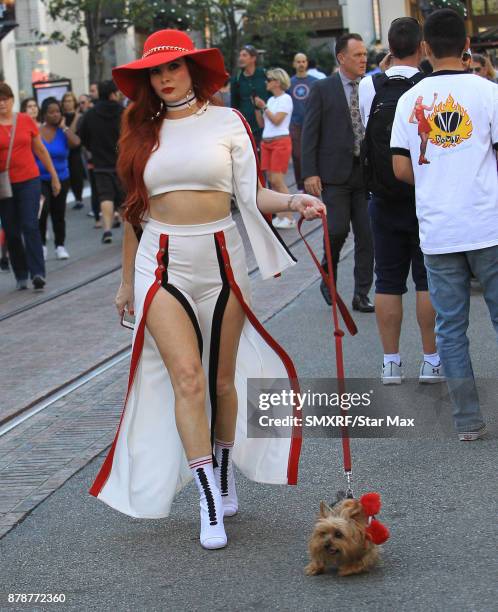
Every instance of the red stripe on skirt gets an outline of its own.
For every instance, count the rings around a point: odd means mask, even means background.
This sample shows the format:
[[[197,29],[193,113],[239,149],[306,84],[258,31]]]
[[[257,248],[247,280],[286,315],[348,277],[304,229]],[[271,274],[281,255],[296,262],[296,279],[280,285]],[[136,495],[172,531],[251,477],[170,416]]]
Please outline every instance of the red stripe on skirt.
[[[147,313],[154,297],[161,286],[164,269],[162,259],[167,247],[168,239],[167,235],[161,233],[160,240],[160,248],[156,256],[158,266],[155,271],[155,281],[146,294],[142,315],[133,345],[130,368],[129,378],[127,392],[118,428],[111,448],[92,486],[89,490],[90,494],[96,497],[100,494],[110,475],[116,446],[128,399],[134,380],[135,375],[143,348],[145,327]]]

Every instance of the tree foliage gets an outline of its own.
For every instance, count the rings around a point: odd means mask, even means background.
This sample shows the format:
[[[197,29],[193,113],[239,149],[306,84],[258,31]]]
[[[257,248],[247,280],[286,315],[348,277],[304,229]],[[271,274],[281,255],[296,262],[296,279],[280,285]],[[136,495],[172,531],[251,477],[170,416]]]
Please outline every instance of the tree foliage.
[[[54,20],[60,20],[72,24],[70,33],[66,34],[59,30],[54,31],[48,38],[54,42],[62,42],[73,51],[77,51],[83,47],[88,47],[90,80],[97,81],[103,79],[103,51],[106,44],[119,33],[124,31],[131,25],[140,24],[146,27],[152,27],[155,12],[150,2],[145,0],[44,0],[49,16]]]
[[[238,51],[243,43],[251,41],[266,51],[264,63],[289,67],[296,50],[304,50],[306,33],[295,19],[298,9],[298,0],[43,0],[52,19],[71,23],[71,33],[66,34],[59,30],[52,33],[49,38],[53,41],[66,44],[70,49],[77,51],[83,47],[88,47],[90,80],[97,81],[103,78],[103,52],[105,46],[115,35],[134,25],[140,32],[146,33],[163,28],[191,29],[202,32],[208,45],[218,46],[223,52],[229,71],[233,72],[237,65]]]
[[[454,10],[464,18],[467,16],[467,12],[466,5],[464,0],[419,0],[419,5],[422,12],[425,16],[429,15],[433,11],[444,8],[449,8]]]

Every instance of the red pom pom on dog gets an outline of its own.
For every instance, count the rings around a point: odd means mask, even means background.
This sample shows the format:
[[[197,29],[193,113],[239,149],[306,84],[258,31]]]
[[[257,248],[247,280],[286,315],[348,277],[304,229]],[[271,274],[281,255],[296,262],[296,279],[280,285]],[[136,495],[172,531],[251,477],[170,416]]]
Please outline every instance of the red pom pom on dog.
[[[387,527],[379,521],[375,519],[372,519],[369,526],[367,527],[366,532],[367,536],[374,544],[379,545],[384,543],[389,537],[390,533]]]
[[[376,492],[371,492],[365,494],[360,497],[360,502],[366,515],[371,516],[378,514],[380,510],[381,506],[381,501],[380,494]]]

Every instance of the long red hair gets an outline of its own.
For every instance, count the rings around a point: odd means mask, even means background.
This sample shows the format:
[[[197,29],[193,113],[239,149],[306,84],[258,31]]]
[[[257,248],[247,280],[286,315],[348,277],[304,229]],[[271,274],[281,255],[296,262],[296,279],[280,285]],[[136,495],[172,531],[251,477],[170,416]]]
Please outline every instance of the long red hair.
[[[144,169],[151,154],[159,145],[159,134],[165,112],[161,110],[161,104],[151,85],[148,70],[141,70],[136,77],[141,81],[138,91],[137,99],[129,105],[123,115],[118,150],[117,170],[126,194],[124,206],[124,218],[133,225],[138,225],[143,219],[144,215],[148,208],[148,194],[144,181]],[[220,105],[218,98],[211,96],[212,86],[208,83],[202,71],[194,61],[187,57],[186,61],[192,81],[192,87],[198,100],[202,102],[208,101],[214,105]]]

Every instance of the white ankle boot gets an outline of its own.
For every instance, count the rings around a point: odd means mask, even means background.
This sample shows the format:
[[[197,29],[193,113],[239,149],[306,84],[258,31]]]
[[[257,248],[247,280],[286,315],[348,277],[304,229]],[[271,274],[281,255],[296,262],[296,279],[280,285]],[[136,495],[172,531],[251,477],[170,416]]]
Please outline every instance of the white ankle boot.
[[[200,540],[201,545],[207,549],[216,549],[225,547],[227,543],[227,538],[224,527],[223,518],[223,504],[213,471],[212,456],[197,459],[189,462],[190,467],[200,494],[200,517],[201,521]]]
[[[226,443],[217,440],[215,443],[215,455],[218,466],[214,471],[217,485],[221,494],[225,517],[229,517],[235,515],[238,510],[238,500],[236,490],[232,459],[233,443]]]

